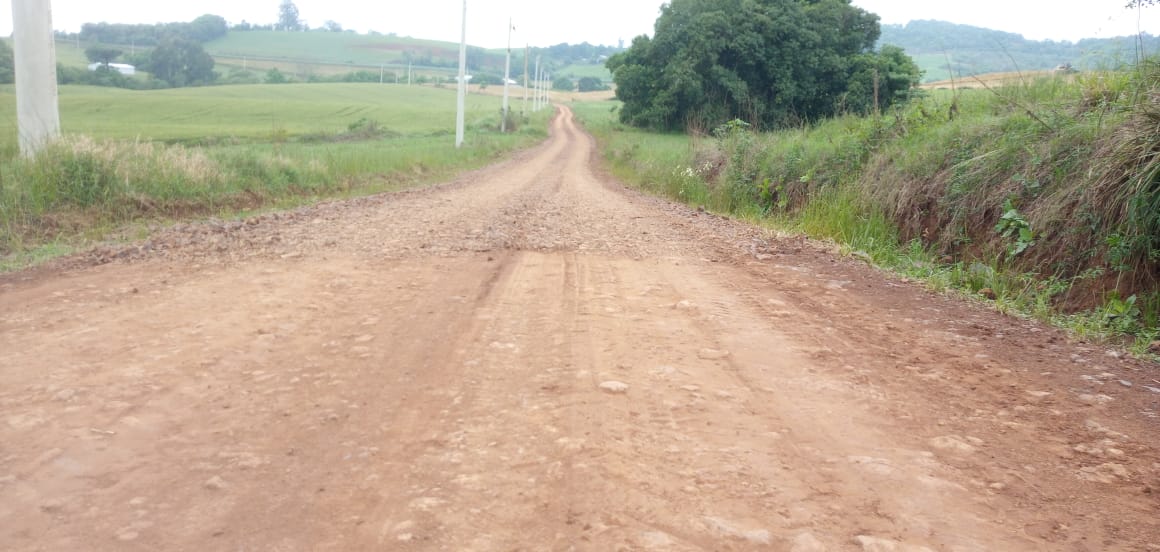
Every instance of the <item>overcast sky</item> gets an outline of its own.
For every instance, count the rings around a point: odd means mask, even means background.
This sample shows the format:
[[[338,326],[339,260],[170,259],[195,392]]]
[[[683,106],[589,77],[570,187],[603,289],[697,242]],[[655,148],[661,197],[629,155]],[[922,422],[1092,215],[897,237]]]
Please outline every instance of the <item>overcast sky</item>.
[[[1155,35],[1160,34],[1160,7],[1146,8],[1140,13],[1122,8],[1126,0],[969,0],[853,0],[854,4],[881,15],[883,23],[903,23],[917,19],[935,19],[1019,33],[1030,39],[1072,40],[1129,35],[1139,30]],[[563,42],[576,43],[616,44],[622,37],[627,44],[637,34],[651,34],[661,0],[586,0],[579,2],[515,0],[468,0],[468,42],[476,46],[504,47],[506,22],[510,14],[516,27],[512,45],[546,46]],[[315,27],[330,19],[357,31],[395,32],[402,36],[458,41],[462,0],[295,0],[303,20]],[[274,23],[280,0],[221,0],[175,1],[163,0],[52,0],[55,29],[75,32],[84,22],[148,23],[190,20],[205,13],[220,15],[232,23],[246,20],[255,23]],[[8,36],[12,32],[11,0],[0,0],[0,35]]]

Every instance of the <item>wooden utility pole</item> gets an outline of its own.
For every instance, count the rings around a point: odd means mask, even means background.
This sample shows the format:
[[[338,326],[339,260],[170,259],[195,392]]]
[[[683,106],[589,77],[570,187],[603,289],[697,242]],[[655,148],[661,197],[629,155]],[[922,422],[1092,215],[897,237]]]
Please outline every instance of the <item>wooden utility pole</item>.
[[[22,155],[32,157],[60,135],[60,125],[56,71],[55,39],[52,28],[50,0],[13,0],[12,5],[14,32],[15,82],[16,86],[18,139]]]

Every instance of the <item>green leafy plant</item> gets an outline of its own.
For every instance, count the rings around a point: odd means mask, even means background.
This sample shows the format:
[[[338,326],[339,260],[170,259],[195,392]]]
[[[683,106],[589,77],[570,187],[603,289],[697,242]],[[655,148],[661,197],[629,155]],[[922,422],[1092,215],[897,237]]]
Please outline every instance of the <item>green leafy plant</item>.
[[[775,209],[781,211],[785,211],[788,205],[788,197],[785,191],[785,185],[781,182],[774,184],[770,178],[764,178],[759,187],[759,194],[760,204],[767,209]]]
[[[1004,212],[994,230],[1004,238],[1012,241],[1007,248],[1007,252],[1010,257],[1017,256],[1025,251],[1035,243],[1035,236],[1028,221],[1015,207],[1012,200],[1008,199],[1004,204]]]
[[[1117,233],[1107,236],[1104,243],[1108,246],[1107,254],[1108,262],[1111,268],[1118,272],[1123,272],[1130,269],[1130,262],[1133,249],[1131,240],[1121,234]]]
[[[1134,334],[1139,330],[1138,321],[1142,311],[1137,304],[1137,296],[1133,295],[1122,299],[1113,291],[1104,306],[1102,314],[1105,324],[1114,331],[1126,334]]]

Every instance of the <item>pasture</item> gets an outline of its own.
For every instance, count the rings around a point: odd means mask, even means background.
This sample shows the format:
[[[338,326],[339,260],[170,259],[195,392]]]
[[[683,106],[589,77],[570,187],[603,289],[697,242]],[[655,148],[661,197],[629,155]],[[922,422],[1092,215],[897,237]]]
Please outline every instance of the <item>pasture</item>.
[[[307,134],[336,133],[361,120],[374,120],[392,136],[424,136],[455,131],[455,88],[339,83],[334,84],[243,85],[140,91],[104,87],[62,86],[60,93],[60,107],[64,133],[88,135],[95,138],[130,139],[171,142],[280,141]],[[467,125],[472,128],[492,118],[498,122],[499,100],[491,96],[470,94],[467,103]],[[0,89],[0,144],[15,138],[15,99],[11,86]]]
[[[604,64],[572,64],[559,69],[554,72],[554,76],[565,76],[577,80],[584,77],[593,77],[601,79],[605,84],[611,84],[612,80],[612,74]]]
[[[234,32],[206,44],[204,49],[212,55],[235,57],[248,56],[257,58],[286,59],[315,63],[378,66],[382,64],[399,64],[406,65],[408,53],[416,59],[424,57],[454,63],[458,58],[458,44],[454,43],[399,37],[364,35],[349,33],[290,33],[271,31],[252,31],[248,32]],[[502,66],[502,55],[493,55]]]
[[[359,122],[376,122],[385,141],[455,135],[455,88],[448,88],[352,83],[301,83],[297,85],[253,85],[147,90],[78,86],[60,86],[60,117],[65,135],[85,135],[96,139],[139,140],[189,144],[232,144],[277,143],[337,135]],[[499,123],[500,99],[492,95],[468,94],[466,106],[466,125],[478,136],[492,136],[485,126]],[[0,87],[0,146],[9,151],[15,146],[16,128],[13,87]]]

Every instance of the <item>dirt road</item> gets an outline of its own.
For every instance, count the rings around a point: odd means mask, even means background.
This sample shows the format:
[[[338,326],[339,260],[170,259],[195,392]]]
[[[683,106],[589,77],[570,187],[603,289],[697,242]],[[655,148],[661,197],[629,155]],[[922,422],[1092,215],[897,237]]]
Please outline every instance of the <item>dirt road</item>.
[[[1057,331],[934,294],[797,239],[777,239],[752,228],[624,190],[594,168],[593,145],[564,108],[544,145],[435,189],[326,204],[242,222],[181,225],[128,248],[101,250],[45,268],[0,277],[0,550],[477,550],[671,550],[888,551],[1160,550],[1160,370],[1094,346],[1068,343]]]

